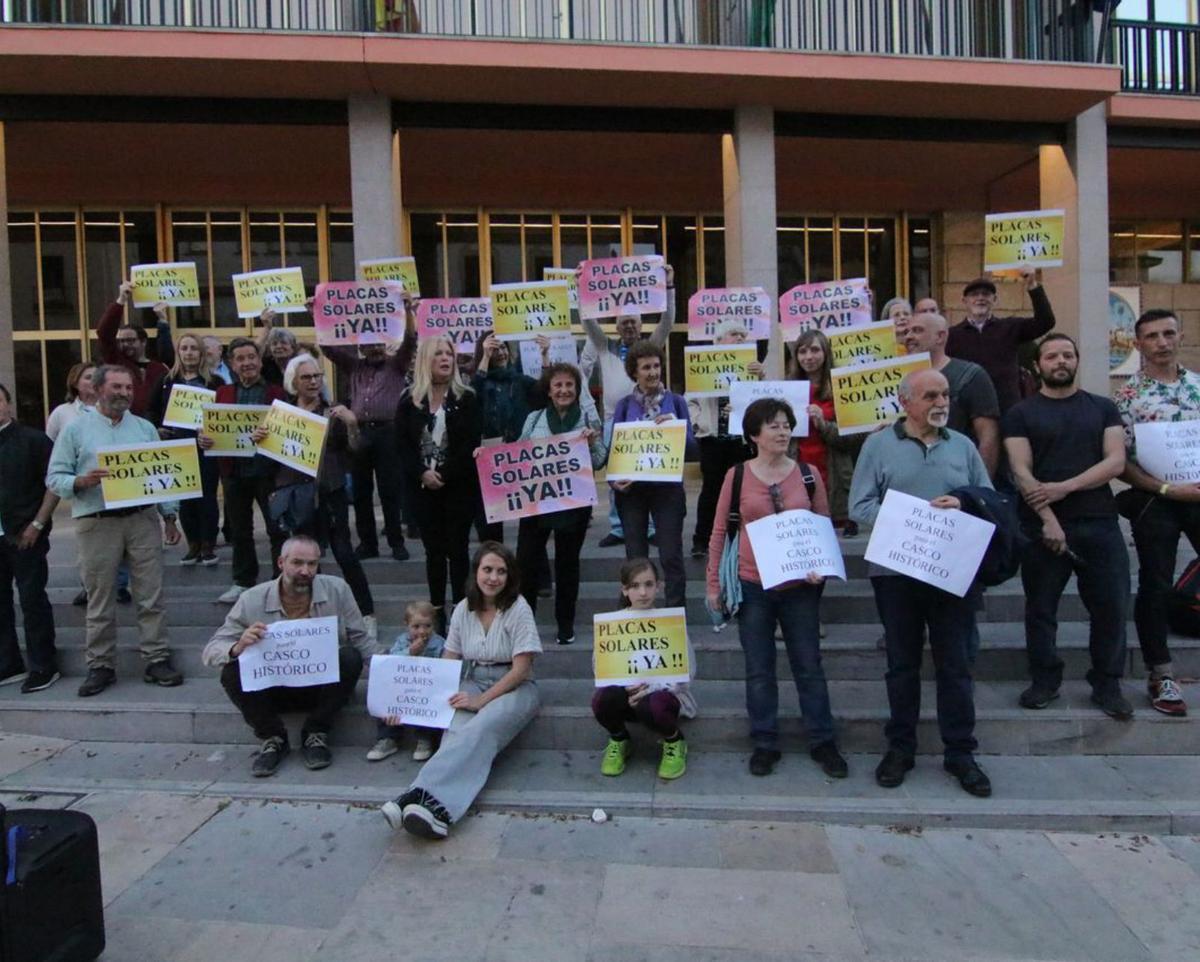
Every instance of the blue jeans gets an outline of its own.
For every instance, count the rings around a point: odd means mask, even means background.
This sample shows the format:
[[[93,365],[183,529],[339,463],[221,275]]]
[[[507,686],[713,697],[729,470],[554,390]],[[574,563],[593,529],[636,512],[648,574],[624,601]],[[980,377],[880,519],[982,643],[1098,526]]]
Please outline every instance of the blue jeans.
[[[884,731],[890,748],[911,757],[916,751],[921,696],[920,675],[926,625],[936,672],[938,724],[947,761],[971,756],[978,745],[974,736],[975,713],[968,650],[975,623],[976,591],[961,599],[933,586],[905,576],[873,576],[872,581],[878,613],[885,630],[887,661],[886,682],[891,715]]]
[[[824,586],[802,585],[782,590],[764,590],[760,583],[741,580],[743,599],[738,612],[739,633],[746,663],[746,700],[751,729],[751,738],[755,748],[776,749],[778,740],[778,688],[776,670],[775,627],[780,624],[810,747],[834,739],[833,721],[826,678],[822,666],[819,643],[819,603]]]

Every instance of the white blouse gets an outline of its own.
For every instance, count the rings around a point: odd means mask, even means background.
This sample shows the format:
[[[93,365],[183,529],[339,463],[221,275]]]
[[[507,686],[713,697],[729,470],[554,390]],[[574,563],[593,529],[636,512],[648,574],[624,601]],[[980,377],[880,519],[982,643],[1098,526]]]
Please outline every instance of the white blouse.
[[[469,611],[466,600],[458,602],[452,613],[444,651],[457,654],[465,660],[487,663],[510,663],[515,655],[526,653],[540,654],[543,650],[538,634],[533,613],[525,599],[520,595],[507,610],[498,611],[486,633],[475,612]]]

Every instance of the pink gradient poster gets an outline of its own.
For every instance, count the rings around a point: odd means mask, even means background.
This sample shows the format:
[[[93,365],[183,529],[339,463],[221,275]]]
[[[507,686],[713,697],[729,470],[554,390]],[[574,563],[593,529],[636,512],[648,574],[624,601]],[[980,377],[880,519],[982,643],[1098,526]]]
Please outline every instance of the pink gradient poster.
[[[581,433],[571,433],[481,448],[475,456],[487,522],[492,523],[558,512],[595,505],[597,498],[590,450]]]
[[[638,315],[660,313],[667,309],[666,269],[661,255],[648,255],[588,260],[581,263],[578,287],[579,306],[581,317],[589,319],[622,315]]]

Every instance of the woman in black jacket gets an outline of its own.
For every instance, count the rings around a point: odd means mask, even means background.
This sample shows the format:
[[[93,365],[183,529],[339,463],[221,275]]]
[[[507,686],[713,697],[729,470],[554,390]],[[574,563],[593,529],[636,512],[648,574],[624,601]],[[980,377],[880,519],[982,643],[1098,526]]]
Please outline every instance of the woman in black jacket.
[[[473,455],[481,440],[481,423],[477,395],[462,382],[457,368],[454,343],[446,336],[421,338],[415,357],[412,386],[401,398],[395,420],[399,453],[411,483],[417,489],[422,541],[425,547],[427,580],[432,604],[444,614],[447,564],[450,572],[452,601],[456,603],[464,597],[469,570],[468,542],[471,525],[479,510],[480,492]]]

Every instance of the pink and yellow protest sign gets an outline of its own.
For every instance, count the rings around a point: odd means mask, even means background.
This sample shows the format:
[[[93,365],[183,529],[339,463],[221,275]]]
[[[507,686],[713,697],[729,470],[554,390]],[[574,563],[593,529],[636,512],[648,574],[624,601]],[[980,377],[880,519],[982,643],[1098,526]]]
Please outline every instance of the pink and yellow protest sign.
[[[108,469],[109,475],[100,482],[106,510],[148,505],[164,502],[203,497],[196,442],[190,439],[98,448],[96,453],[98,467]]]
[[[307,310],[305,287],[300,266],[268,270],[263,270],[231,275],[239,318],[258,317],[265,309],[270,308],[278,313],[299,313]]]
[[[543,280],[550,281],[564,281],[568,283],[568,296],[570,308],[578,310],[579,306],[578,277],[575,268],[560,268],[548,267],[543,269]]]
[[[597,497],[589,445],[579,432],[480,448],[475,457],[487,522],[492,523],[559,512],[596,505]]]
[[[743,325],[750,339],[761,340],[769,338],[771,325],[771,297],[763,288],[716,288],[698,290],[688,301],[688,336],[691,341],[715,341],[717,329],[728,321],[737,321]]]
[[[173,262],[130,266],[130,280],[133,285],[133,304],[135,308],[151,307],[160,302],[174,307],[200,306],[200,298],[196,264],[192,262]]]
[[[864,278],[796,285],[779,298],[779,316],[785,340],[791,341],[804,330],[814,328],[826,333],[832,330],[863,326],[873,322],[870,291]]]
[[[493,328],[492,300],[488,297],[472,298],[426,298],[418,301],[416,313],[416,325],[418,338],[439,335],[449,336],[455,346],[457,354],[470,354],[474,352],[476,342]]]
[[[499,340],[517,340],[534,338],[538,335],[569,334],[571,327],[568,285],[564,281],[543,281],[492,285],[489,292],[492,303],[495,335]]]
[[[661,313],[667,309],[666,273],[663,258],[659,255],[647,255],[586,260],[580,265],[579,288],[579,307],[582,318],[591,319],[629,314],[634,315]]]
[[[313,305],[313,313],[318,345],[355,345],[388,343],[403,337],[405,323],[404,286],[398,281],[341,281],[318,284]]]
[[[835,368],[892,358],[898,355],[894,324],[890,320],[843,330],[829,331],[828,336],[832,357],[832,366]]]
[[[757,360],[757,348],[754,343],[740,344],[701,346],[690,345],[685,347],[685,393],[690,397],[709,397],[728,396],[731,383],[752,379],[748,366]]]
[[[836,368],[831,371],[831,384],[839,435],[845,436],[873,431],[880,425],[893,421],[902,411],[898,396],[898,387],[904,376],[913,371],[928,369],[931,365],[929,353],[924,352],[902,357]]]
[[[596,687],[649,683],[656,685],[686,683],[690,680],[691,668],[686,622],[686,609],[680,608],[637,610],[626,609],[593,615],[594,645],[593,656]]]
[[[262,425],[269,432],[257,445],[257,453],[312,477],[317,477],[320,465],[328,423],[328,419],[275,399]]]
[[[358,261],[357,268],[359,280],[374,281],[390,280],[400,282],[406,291],[416,297],[420,294],[415,258],[408,256]]]

